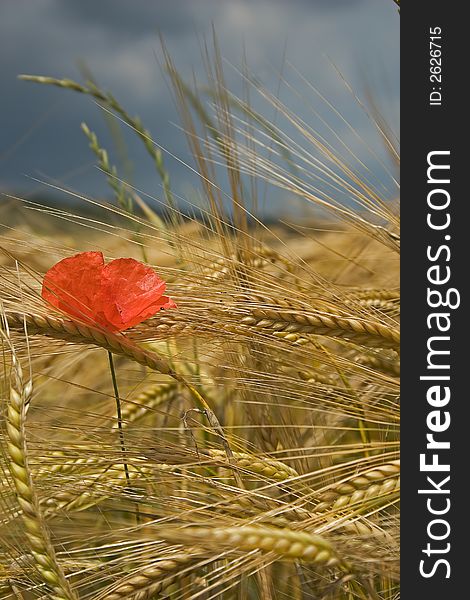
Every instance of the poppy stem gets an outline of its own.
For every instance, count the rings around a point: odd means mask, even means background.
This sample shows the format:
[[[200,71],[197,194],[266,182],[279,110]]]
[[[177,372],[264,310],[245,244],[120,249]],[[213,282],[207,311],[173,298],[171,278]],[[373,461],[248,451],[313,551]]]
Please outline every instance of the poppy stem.
[[[123,464],[126,480],[127,486],[129,490],[131,489],[130,484],[130,479],[128,467],[126,459],[127,450],[126,449],[124,437],[124,433],[122,425],[122,416],[120,400],[115,369],[114,364],[113,357],[112,353],[108,351],[108,355],[111,375],[115,397],[116,400],[117,416],[119,433],[121,450],[124,459]]]

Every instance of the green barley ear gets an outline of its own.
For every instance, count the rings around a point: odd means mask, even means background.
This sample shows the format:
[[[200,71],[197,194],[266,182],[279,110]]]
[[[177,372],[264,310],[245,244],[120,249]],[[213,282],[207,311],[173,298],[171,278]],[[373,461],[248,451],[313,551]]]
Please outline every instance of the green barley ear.
[[[47,85],[55,86],[77,92],[91,97],[121,118],[124,123],[134,130],[152,159],[157,172],[161,179],[166,201],[169,207],[175,211],[176,208],[171,189],[169,174],[165,166],[162,152],[154,140],[150,132],[143,125],[139,117],[132,117],[117,100],[113,95],[103,90],[93,82],[88,81],[86,86],[69,79],[59,79],[51,77],[31,75],[19,75],[19,79],[26,81]]]
[[[132,213],[133,211],[133,203],[132,198],[126,191],[124,184],[119,181],[116,167],[109,162],[108,153],[99,143],[96,133],[90,130],[86,123],[81,123],[81,129],[82,131],[88,139],[90,148],[96,156],[98,160],[98,165],[105,174],[109,185],[113,191],[118,205],[119,206],[126,211]]]

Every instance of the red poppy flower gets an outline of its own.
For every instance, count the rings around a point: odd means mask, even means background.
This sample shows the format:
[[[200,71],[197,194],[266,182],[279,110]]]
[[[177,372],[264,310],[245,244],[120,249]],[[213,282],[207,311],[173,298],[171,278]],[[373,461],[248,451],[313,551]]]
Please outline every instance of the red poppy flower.
[[[71,316],[100,326],[111,331],[121,331],[132,327],[156,314],[161,309],[176,308],[174,301],[164,295],[166,284],[153,269],[131,258],[116,259],[105,265],[103,254],[99,252],[84,252],[60,261],[45,274],[42,290],[42,297],[52,305]]]

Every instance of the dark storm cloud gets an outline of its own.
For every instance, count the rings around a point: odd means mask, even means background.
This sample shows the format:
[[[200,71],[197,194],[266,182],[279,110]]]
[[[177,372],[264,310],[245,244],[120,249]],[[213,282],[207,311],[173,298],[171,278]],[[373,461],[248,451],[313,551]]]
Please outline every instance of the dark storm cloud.
[[[102,114],[92,102],[71,92],[24,83],[15,79],[18,73],[36,73],[62,77],[81,78],[76,66],[79,59],[86,63],[103,86],[113,91],[132,114],[139,114],[161,144],[185,160],[187,151],[183,135],[171,125],[179,119],[156,59],[159,52],[157,30],[161,30],[173,58],[184,76],[190,80],[193,68],[201,82],[203,71],[200,49],[201,36],[211,37],[211,28],[214,23],[224,58],[238,66],[245,47],[251,69],[268,88],[276,89],[286,43],[288,58],[305,77],[331,99],[367,141],[370,135],[363,118],[325,55],[330,57],[357,90],[372,80],[377,103],[387,108],[396,128],[398,111],[398,18],[392,0],[175,0],[171,2],[144,0],[3,0],[0,4],[0,65],[2,86],[0,118],[0,188],[26,192],[38,186],[23,177],[25,173],[44,179],[51,178],[90,194],[105,194],[107,189],[102,177],[92,166],[94,161],[78,125],[85,120],[109,149],[112,145]],[[149,192],[159,194],[159,182],[147,158],[131,135],[127,135],[135,161],[135,183]],[[186,189],[189,180],[187,171],[174,160],[166,159],[174,182],[179,191]],[[312,99],[293,96],[291,108],[307,120],[312,117],[305,105]],[[240,82],[235,70],[227,68],[227,81],[241,92]],[[338,132],[347,143],[355,144],[357,139],[343,123],[343,130]]]
[[[169,34],[180,33],[196,28],[202,23],[212,20],[216,20],[222,8],[222,2],[215,2],[211,0],[177,0],[170,2],[166,1],[130,0],[85,0],[64,2],[63,0],[55,0],[51,8],[55,12],[62,15],[65,20],[74,19],[84,24],[93,23],[93,27],[97,27],[128,36],[133,36],[148,32],[154,32],[157,28]],[[293,2],[289,2],[293,11],[302,8],[319,12],[333,13],[347,9],[354,10],[365,0],[297,0]],[[242,3],[249,7],[258,0],[242,0]],[[283,3],[287,0],[272,0],[272,5]]]
[[[90,25],[127,37],[137,36],[143,33],[154,32],[159,29],[169,34],[186,32],[190,30],[212,12],[215,17],[219,7],[213,3],[203,0],[196,3],[191,1],[153,2],[146,0],[134,0],[130,2],[126,0],[82,0],[78,2],[64,2],[60,0],[55,0],[54,9],[65,21],[74,20],[77,24]]]

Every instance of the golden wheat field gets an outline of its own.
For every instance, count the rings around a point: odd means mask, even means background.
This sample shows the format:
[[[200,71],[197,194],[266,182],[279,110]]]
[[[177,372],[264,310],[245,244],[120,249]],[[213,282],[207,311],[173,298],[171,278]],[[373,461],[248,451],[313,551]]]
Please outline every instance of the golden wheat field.
[[[142,123],[96,83],[27,76],[33,94],[38,84],[57,86],[57,94],[83,94],[111,114],[143,143],[163,184],[158,203],[125,183],[94,132],[82,125],[92,152],[115,197],[112,202],[103,203],[69,192],[82,205],[98,204],[88,216],[11,197],[2,199],[0,277],[2,361],[0,453],[0,598],[74,600],[218,599],[229,600],[394,600],[399,597],[398,558],[400,464],[399,459],[399,245],[398,186],[388,197],[315,134],[315,123],[305,123],[253,79],[247,81],[280,116],[277,125],[270,124],[244,100],[228,93],[217,47],[210,67],[213,83],[210,106],[182,78],[163,47],[165,66],[201,182],[198,214],[179,210],[165,166],[165,155]],[[44,274],[58,261],[85,251],[103,252],[106,261],[128,256],[155,269],[178,308],[163,311],[126,330],[116,331],[51,305],[41,294]],[[282,220],[264,222],[255,192],[257,181],[270,183],[304,204],[295,226]],[[377,111],[369,113],[396,166],[397,149]],[[283,135],[282,120],[298,132],[299,144]],[[335,200],[335,189],[351,198],[349,204]],[[225,181],[219,181],[215,166],[225,168]]]

